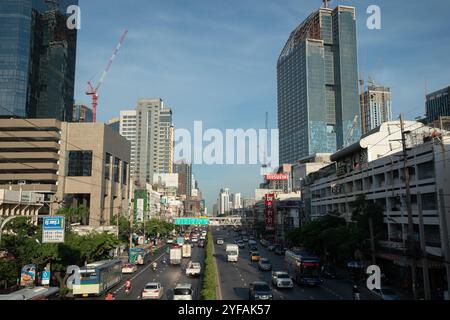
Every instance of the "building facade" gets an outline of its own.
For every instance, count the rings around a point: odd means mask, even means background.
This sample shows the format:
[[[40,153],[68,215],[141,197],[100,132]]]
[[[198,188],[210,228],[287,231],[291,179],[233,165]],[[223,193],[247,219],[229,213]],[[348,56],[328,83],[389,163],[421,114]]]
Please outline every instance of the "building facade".
[[[435,121],[439,120],[440,117],[450,117],[450,85],[449,87],[439,90],[433,93],[427,95],[426,100],[426,114],[428,123],[431,123]]]
[[[77,31],[67,28],[67,8],[71,5],[78,5],[78,0],[62,0],[52,4],[44,0],[2,0],[0,4],[0,56],[0,106],[0,116],[27,118],[55,118],[61,121],[72,121],[76,55]]]
[[[106,122],[107,127],[108,126],[115,131],[119,133],[120,133],[120,125],[121,123],[120,118],[113,118]]]
[[[108,226],[112,218],[122,214],[126,214],[128,210],[128,205],[130,182],[130,143],[124,138],[103,123],[62,123],[58,183],[56,198],[64,201],[66,206],[76,207],[82,205],[89,209],[89,217],[87,223],[91,226]]]
[[[342,150],[331,157],[334,163],[310,175],[308,183],[311,194],[303,193],[303,197],[310,198],[311,207],[310,218],[316,219],[328,214],[338,215],[352,223],[352,203],[360,196],[364,196],[369,201],[376,203],[382,208],[384,217],[384,231],[379,243],[382,249],[376,249],[377,264],[383,266],[387,276],[408,279],[409,261],[408,240],[408,213],[406,203],[405,164],[409,169],[412,215],[414,230],[414,239],[425,238],[425,249],[429,260],[431,283],[432,288],[443,288],[444,264],[450,254],[446,249],[445,243],[450,243],[446,230],[450,227],[450,177],[450,138],[448,134],[437,133],[435,129],[411,122],[406,124],[409,129],[408,139],[407,164],[405,163],[401,147],[392,146],[392,143],[398,143],[399,133],[387,134],[387,123],[383,124],[380,132],[364,137],[359,143]],[[424,234],[421,233],[419,226],[419,212],[423,217]],[[384,148],[385,152],[381,153],[379,149],[375,151],[375,142],[380,141],[377,148]]]
[[[137,119],[136,114],[137,114],[135,110],[131,110],[127,111],[120,111],[120,126],[119,133],[124,137],[130,142],[131,146],[130,162],[131,178],[136,179],[135,175],[136,165],[137,149],[136,145],[137,137]]]
[[[362,126],[364,130],[363,134],[371,131],[385,122],[392,121],[392,106],[391,93],[390,88],[377,85],[372,83],[368,86],[366,91],[362,94],[361,101],[364,101],[364,122]]]
[[[279,144],[280,163],[293,164],[299,159],[315,153],[331,153],[358,140],[361,134],[361,120],[359,103],[357,63],[356,30],[356,18],[355,7],[338,6],[334,9],[322,8],[312,14],[296,29],[292,33],[282,51],[277,63]]]
[[[191,197],[192,195],[192,164],[189,164],[183,161],[180,161],[180,162],[173,164],[173,172],[178,175],[178,195],[183,196]]]

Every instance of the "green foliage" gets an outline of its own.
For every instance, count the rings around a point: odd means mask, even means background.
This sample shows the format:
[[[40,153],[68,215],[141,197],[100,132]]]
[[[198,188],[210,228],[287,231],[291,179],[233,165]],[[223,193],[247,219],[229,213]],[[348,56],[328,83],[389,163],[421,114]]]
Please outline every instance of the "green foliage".
[[[15,222],[8,225],[8,229],[14,233],[5,235],[3,244],[8,253],[15,258],[14,263],[2,264],[0,272],[2,279],[15,279],[20,271],[21,267],[31,263],[36,264],[39,270],[43,270],[48,263],[51,263],[51,271],[57,273],[65,273],[66,269],[69,265],[84,265],[85,262],[91,262],[110,258],[108,253],[119,245],[118,239],[113,235],[104,233],[100,234],[93,234],[85,236],[80,236],[66,229],[65,243],[61,244],[41,244],[42,229],[31,224],[18,219]]]
[[[217,300],[216,283],[217,273],[216,275],[217,270],[215,267],[213,252],[213,242],[212,233],[211,230],[208,234],[208,238],[206,250],[205,266],[203,282],[203,287],[201,292],[201,296],[202,300]]]
[[[77,207],[74,207],[62,208],[58,210],[57,215],[60,215],[65,216],[66,220],[66,225],[68,226],[73,223],[87,223],[87,220],[89,216],[89,209],[83,205]]]
[[[8,286],[13,285],[16,283],[16,279],[19,278],[19,268],[16,261],[12,260],[10,261],[6,260],[2,260],[1,262],[0,260],[0,279],[4,281],[6,281]]]

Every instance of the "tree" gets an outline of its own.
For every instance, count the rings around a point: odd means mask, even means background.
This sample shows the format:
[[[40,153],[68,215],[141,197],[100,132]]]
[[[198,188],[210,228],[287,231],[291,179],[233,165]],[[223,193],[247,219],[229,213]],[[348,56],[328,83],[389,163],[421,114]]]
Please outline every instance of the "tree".
[[[382,237],[384,230],[384,223],[383,208],[379,204],[369,200],[367,200],[365,195],[356,197],[358,198],[351,204],[352,210],[352,220],[356,223],[359,234],[364,240],[364,235],[369,235],[370,245],[370,250],[372,258],[372,263],[376,264],[375,258],[375,254],[377,239],[380,239]]]

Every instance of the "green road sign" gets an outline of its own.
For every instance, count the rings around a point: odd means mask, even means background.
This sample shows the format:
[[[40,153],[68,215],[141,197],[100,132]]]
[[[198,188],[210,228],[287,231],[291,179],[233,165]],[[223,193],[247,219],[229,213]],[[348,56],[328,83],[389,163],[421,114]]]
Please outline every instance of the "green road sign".
[[[207,218],[176,218],[175,220],[175,224],[178,225],[209,225],[209,219]]]

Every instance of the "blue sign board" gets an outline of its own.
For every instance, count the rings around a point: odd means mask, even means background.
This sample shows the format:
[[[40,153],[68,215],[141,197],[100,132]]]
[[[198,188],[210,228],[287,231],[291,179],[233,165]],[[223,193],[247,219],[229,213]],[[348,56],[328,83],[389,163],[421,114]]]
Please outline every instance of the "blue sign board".
[[[65,233],[65,218],[57,216],[47,216],[43,218],[43,238],[42,242],[47,244],[48,243],[64,243]]]
[[[42,274],[42,285],[49,285],[50,283],[50,272],[48,271],[43,271]]]
[[[175,220],[175,224],[178,225],[209,225],[209,219],[207,218],[176,218]]]
[[[65,218],[63,217],[53,217],[49,216],[51,217],[44,217],[43,220],[43,229],[46,230],[64,230]]]

